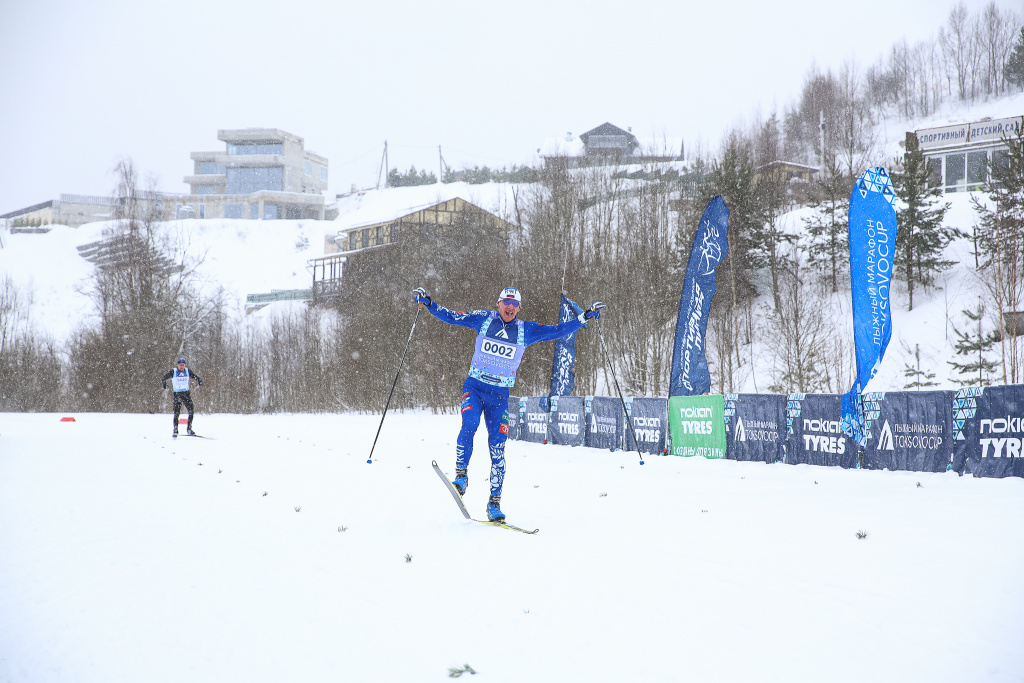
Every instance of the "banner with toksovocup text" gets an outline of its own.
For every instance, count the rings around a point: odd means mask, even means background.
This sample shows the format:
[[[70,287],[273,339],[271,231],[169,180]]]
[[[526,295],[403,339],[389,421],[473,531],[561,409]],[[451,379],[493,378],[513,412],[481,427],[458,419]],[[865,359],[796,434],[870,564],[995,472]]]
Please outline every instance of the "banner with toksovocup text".
[[[786,396],[775,394],[725,394],[724,399],[726,438],[726,458],[743,461],[756,461],[772,463],[783,461],[785,453],[784,448],[787,438],[786,411]]]
[[[724,418],[724,403],[722,395],[704,395],[702,396],[677,396],[669,398],[669,422],[671,433],[671,454],[684,457],[701,456],[708,458],[724,458],[726,454],[726,434]]]
[[[624,423],[624,415],[621,400],[617,398],[590,396],[585,399],[586,422],[585,439],[585,445],[589,447],[602,448],[614,451],[622,448]]]
[[[916,391],[912,392],[867,392],[863,394],[865,424],[868,437],[864,452],[864,467],[868,469],[881,469],[929,472],[944,472],[952,458],[952,414],[949,408],[952,398],[951,391]]]

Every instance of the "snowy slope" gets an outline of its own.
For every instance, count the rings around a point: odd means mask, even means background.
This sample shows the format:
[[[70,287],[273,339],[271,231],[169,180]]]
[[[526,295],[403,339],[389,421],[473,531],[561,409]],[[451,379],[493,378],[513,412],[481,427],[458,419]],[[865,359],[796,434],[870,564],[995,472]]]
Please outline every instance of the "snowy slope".
[[[223,287],[229,315],[238,320],[245,319],[245,294],[312,286],[306,260],[324,255],[325,239],[347,229],[377,223],[458,196],[504,218],[515,215],[515,194],[522,186],[492,183],[481,185],[454,183],[358,192],[338,199],[339,217],[333,221],[188,220],[168,222],[165,227],[190,256],[204,259],[200,272],[208,292]],[[61,342],[93,313],[87,294],[91,265],[78,255],[75,247],[101,238],[105,223],[95,223],[73,229],[58,225],[48,234],[3,234],[0,252],[0,275],[9,275],[31,302],[29,317],[36,329]],[[952,325],[963,327],[962,309],[974,306],[983,292],[975,276],[969,243],[962,241],[951,246],[950,257],[961,262],[941,277],[938,288],[916,293],[915,311],[906,312],[906,290],[898,282],[892,291],[894,334],[878,376],[869,384],[868,391],[900,390],[906,381],[903,372],[916,347],[920,349],[922,370],[935,372],[940,389],[954,387],[946,361],[954,357]],[[1024,93],[968,107],[953,106],[939,115],[916,121],[883,121],[879,126],[880,144],[890,159],[902,153],[900,145],[907,130],[981,118],[1018,115],[1024,112]],[[748,352],[755,371],[742,377],[735,391],[762,392],[771,383],[769,375],[770,356],[758,341]],[[947,224],[969,231],[976,219],[968,193],[955,193],[944,197],[952,206],[946,217]],[[292,303],[280,303],[263,310],[252,319],[263,319],[297,307]],[[799,209],[787,217],[795,231],[800,229],[807,209]],[[849,311],[849,295],[846,291],[843,306]]]
[[[1024,585],[1016,578],[1024,562],[1024,481],[962,478],[950,473],[889,472],[663,457],[639,465],[635,454],[510,442],[503,505],[510,522],[541,529],[534,537],[466,522],[429,465],[433,458],[451,475],[458,417],[389,413],[371,466],[365,463],[379,415],[242,416],[204,414],[200,393],[196,428],[217,440],[169,439],[170,415],[81,414],[73,424],[48,414],[0,414],[0,682],[15,683],[445,681],[451,669],[473,668],[477,682],[671,681],[899,682],[1020,681],[1024,676]],[[488,462],[482,430],[470,470],[469,509],[480,516],[486,503]]]

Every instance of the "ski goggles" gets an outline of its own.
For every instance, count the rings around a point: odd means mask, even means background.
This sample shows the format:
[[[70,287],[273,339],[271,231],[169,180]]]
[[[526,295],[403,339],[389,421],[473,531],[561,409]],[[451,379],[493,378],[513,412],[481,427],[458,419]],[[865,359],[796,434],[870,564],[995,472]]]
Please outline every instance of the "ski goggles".
[[[504,299],[500,302],[504,305],[511,306],[517,308],[520,306],[520,302],[513,299]]]

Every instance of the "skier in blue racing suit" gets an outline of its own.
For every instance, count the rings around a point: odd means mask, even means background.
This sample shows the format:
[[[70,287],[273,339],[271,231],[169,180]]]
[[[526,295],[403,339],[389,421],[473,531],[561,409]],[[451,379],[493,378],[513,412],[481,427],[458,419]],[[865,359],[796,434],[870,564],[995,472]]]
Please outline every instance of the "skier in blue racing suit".
[[[508,287],[501,292],[495,311],[481,310],[466,312],[453,311],[437,305],[422,287],[414,290],[417,303],[426,306],[432,315],[443,322],[476,330],[475,351],[467,378],[464,383],[461,407],[462,423],[456,446],[456,479],[452,482],[461,495],[468,487],[467,469],[472,454],[474,437],[482,416],[486,423],[491,460],[490,493],[487,514],[490,521],[504,522],[505,516],[499,507],[505,471],[504,449],[508,434],[508,400],[525,348],[534,343],[553,340],[570,334],[586,326],[586,319],[599,319],[604,303],[596,302],[576,319],[552,326],[518,320],[522,299],[518,288]]]

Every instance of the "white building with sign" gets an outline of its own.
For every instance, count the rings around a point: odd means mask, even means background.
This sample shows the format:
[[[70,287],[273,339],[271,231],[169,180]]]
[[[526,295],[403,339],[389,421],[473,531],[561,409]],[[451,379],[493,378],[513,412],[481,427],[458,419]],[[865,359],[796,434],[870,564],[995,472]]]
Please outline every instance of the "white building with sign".
[[[1004,139],[1018,136],[1024,124],[1024,116],[997,119],[985,119],[980,121],[918,130],[907,137],[915,136],[918,148],[925,154],[931,177],[930,182],[940,186],[947,192],[979,190],[984,182],[989,168],[995,166],[1005,166],[1008,159],[1008,152]]]

